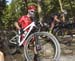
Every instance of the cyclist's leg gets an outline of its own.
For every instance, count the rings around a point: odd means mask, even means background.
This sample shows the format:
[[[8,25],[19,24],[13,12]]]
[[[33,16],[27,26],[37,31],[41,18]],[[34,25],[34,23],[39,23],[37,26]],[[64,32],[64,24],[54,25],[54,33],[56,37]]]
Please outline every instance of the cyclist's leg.
[[[51,24],[50,31],[49,31],[51,34],[55,25],[55,23],[53,21]]]

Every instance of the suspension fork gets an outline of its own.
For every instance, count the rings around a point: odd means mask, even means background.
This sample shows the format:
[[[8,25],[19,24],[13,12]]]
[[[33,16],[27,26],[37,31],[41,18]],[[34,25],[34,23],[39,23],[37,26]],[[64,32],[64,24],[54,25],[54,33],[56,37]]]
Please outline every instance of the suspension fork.
[[[39,54],[39,50],[41,50],[37,48],[42,46],[38,45],[41,43],[39,43],[38,34],[37,36],[35,33],[34,38],[36,38],[34,42],[34,61],[40,61]]]
[[[34,53],[37,54],[37,48],[36,47],[38,43],[38,35],[35,35],[34,33],[34,41],[35,39],[34,44]]]

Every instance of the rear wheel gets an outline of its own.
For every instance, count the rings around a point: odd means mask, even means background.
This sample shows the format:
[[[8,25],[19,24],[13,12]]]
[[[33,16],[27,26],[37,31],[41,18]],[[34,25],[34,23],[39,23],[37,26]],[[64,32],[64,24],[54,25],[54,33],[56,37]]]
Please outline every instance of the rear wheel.
[[[39,46],[40,49],[38,50],[36,49],[38,57],[37,56],[38,60],[37,61],[41,61],[45,60],[43,61],[50,60],[48,61],[53,60],[58,60],[60,56],[60,46],[58,40],[54,37],[56,36],[52,36],[54,35],[50,33],[50,34],[46,32],[37,32],[35,33],[30,35],[26,41],[27,41],[27,45],[25,46],[24,47],[24,53],[27,60],[28,61],[35,61],[34,59],[35,55],[35,48],[38,44]],[[33,43],[37,41],[38,41],[38,43],[37,45]],[[36,36],[38,37],[35,37]],[[37,39],[37,40],[36,41],[36,39]],[[33,42],[33,40],[34,40],[34,41]]]
[[[17,34],[16,33],[15,31],[10,31],[10,33],[8,33],[7,38],[7,40],[5,40],[4,44],[7,51],[7,53],[11,54],[15,54],[17,50],[17,44],[11,43],[10,44],[10,39]],[[17,41],[17,37],[15,37],[12,41],[16,42]]]

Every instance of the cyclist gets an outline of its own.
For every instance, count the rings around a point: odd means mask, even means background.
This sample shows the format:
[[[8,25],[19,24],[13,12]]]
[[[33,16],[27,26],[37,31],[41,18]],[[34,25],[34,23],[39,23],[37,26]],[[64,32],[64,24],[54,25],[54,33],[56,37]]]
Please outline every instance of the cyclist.
[[[65,22],[65,14],[67,14],[67,13],[63,11],[62,13],[52,13],[49,18],[48,20],[44,20],[43,23],[43,25],[48,27],[49,29],[50,27],[50,31],[51,33],[53,29],[57,21],[57,23],[58,23],[62,21],[63,22]]]
[[[28,11],[27,15],[23,15],[18,21],[19,22],[15,22],[15,25],[18,30],[19,30],[23,29],[27,26],[32,22],[31,17],[34,17],[35,9],[36,11],[36,6],[35,5],[32,5],[28,6]]]
[[[29,25],[32,21],[32,19],[35,15],[36,7],[36,5],[29,5],[28,7],[28,11],[27,15],[23,15],[16,23],[15,21],[15,25],[18,30],[20,30],[21,34],[25,33],[24,32],[23,29]],[[28,32],[28,29],[27,30]]]

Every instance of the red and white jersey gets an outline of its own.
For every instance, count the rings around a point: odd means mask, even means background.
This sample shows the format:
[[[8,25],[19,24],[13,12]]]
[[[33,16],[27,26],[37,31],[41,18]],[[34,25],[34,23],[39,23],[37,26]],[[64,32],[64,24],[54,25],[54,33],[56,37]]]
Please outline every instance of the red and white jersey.
[[[26,15],[22,16],[18,21],[18,22],[20,25],[22,29],[23,29],[29,25],[32,21],[31,18]]]

